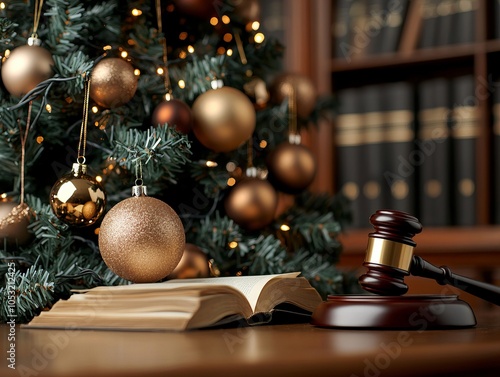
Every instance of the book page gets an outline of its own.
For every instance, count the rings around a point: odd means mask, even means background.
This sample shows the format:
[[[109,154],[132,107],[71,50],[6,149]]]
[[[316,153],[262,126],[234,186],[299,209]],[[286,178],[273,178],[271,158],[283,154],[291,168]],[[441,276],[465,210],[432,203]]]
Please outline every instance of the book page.
[[[177,279],[168,281],[163,283],[170,286],[187,287],[191,285],[202,286],[229,286],[241,292],[247,299],[253,311],[254,311],[261,291],[266,284],[272,279],[289,278],[296,278],[301,272],[292,272],[288,273],[271,275],[249,276],[243,276],[208,278],[184,279]]]

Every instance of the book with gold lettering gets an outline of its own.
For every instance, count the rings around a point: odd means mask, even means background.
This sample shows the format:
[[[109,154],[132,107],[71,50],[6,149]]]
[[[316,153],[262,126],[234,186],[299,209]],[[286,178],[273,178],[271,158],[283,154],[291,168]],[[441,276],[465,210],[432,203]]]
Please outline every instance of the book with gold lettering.
[[[304,277],[300,277],[298,272],[273,275],[201,278],[191,279],[177,279],[159,283],[136,284],[110,287],[101,286],[86,290],[78,290],[67,300],[59,300],[49,311],[44,311],[33,319],[25,328],[56,328],[106,330],[140,330],[144,331],[165,330],[183,330],[210,327],[243,319],[249,324],[260,323],[271,320],[273,313],[280,304],[288,304],[293,308],[297,308],[297,313],[310,314],[322,300],[319,294]]]

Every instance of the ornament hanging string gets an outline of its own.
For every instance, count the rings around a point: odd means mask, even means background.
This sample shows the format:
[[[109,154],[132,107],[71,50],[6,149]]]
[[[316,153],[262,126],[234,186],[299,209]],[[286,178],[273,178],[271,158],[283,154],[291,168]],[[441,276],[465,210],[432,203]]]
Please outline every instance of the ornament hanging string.
[[[253,137],[251,136],[248,141],[247,146],[247,168],[252,168],[253,166]]]
[[[136,176],[135,185],[138,186],[142,186],[143,184],[143,177],[142,166],[142,162],[140,157],[138,157],[136,161]]]
[[[233,30],[233,32],[235,39],[238,51],[240,58],[242,64],[247,64],[248,61],[247,60],[243,45],[239,32],[235,30]]]
[[[88,112],[89,104],[90,82],[90,75],[86,74],[85,78],[84,87],[84,96],[83,111],[79,142],[78,147],[78,153],[77,162],[81,164],[85,164],[85,158],[87,135]]]
[[[41,15],[42,14],[43,0],[35,0],[34,19],[33,27],[33,31],[31,37],[35,39],[37,39],[38,38],[37,33],[38,28]]]
[[[168,52],[167,46],[166,37],[163,33],[162,21],[162,17],[161,0],[156,0],[156,13],[157,19],[158,33],[161,34],[161,40],[163,52],[164,78],[165,92],[166,90],[165,99],[170,101],[172,92],[170,79],[169,77],[167,52]]]
[[[289,133],[292,135],[296,135],[298,130],[297,129],[297,122],[296,101],[295,91],[292,84],[288,84],[288,95],[289,117]]]

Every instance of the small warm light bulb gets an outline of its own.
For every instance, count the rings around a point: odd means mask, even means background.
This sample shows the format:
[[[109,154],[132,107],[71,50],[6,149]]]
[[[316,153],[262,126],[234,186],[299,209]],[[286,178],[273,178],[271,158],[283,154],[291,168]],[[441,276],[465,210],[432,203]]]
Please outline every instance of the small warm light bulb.
[[[285,232],[290,230],[290,227],[286,224],[282,224],[280,227],[281,230]]]
[[[233,54],[233,50],[232,49],[228,49],[226,52],[227,56],[232,56]]]
[[[181,51],[179,54],[179,58],[184,59],[188,56],[187,55],[186,51]]]
[[[52,108],[50,104],[46,104],[45,108],[47,112],[51,113],[52,109]]]
[[[226,164],[226,170],[229,172],[233,172],[236,168],[237,167],[235,163],[232,161],[231,161]]]
[[[4,2],[1,2],[0,5],[0,9],[3,9],[1,10],[5,9],[6,6]]]
[[[220,46],[221,47],[218,47],[217,52],[220,56],[221,55],[225,54],[226,49],[224,47]]]
[[[206,166],[209,167],[216,167],[219,165],[214,161],[209,161],[211,160],[207,161],[206,162]]]
[[[216,26],[218,24],[218,20],[217,17],[213,17],[210,19],[210,23],[212,26]]]
[[[97,113],[99,110],[97,106],[92,106],[91,110],[93,113]]]
[[[42,143],[44,140],[43,136],[37,136],[36,141],[38,144],[42,144]]]
[[[190,53],[194,53],[195,50],[193,46],[191,45],[190,44],[187,48],[188,52]]]
[[[131,13],[132,13],[132,15],[136,17],[142,15],[142,11],[139,9],[134,8]]]
[[[178,81],[178,86],[182,89],[184,89],[186,85],[185,81],[181,79],[181,80]]]
[[[237,246],[238,248],[238,242],[234,241],[232,241],[229,243],[229,247],[232,249],[236,248]]]
[[[188,36],[188,33],[186,32],[181,32],[179,35],[179,39],[182,40],[186,40]]]
[[[253,21],[255,22],[252,22],[251,26],[252,30],[256,31],[257,30],[260,28],[260,23],[257,21]]]
[[[94,234],[97,235],[99,234],[100,228],[97,228],[94,230]]]
[[[103,47],[103,50],[107,51],[105,50],[110,50],[113,48],[109,45],[107,45]]]
[[[230,17],[226,15],[223,15],[221,19],[224,24],[229,24],[230,22]]]
[[[236,181],[235,178],[232,177],[227,180],[227,185],[231,187],[235,185]]]
[[[2,199],[6,199],[8,195],[6,194],[8,193],[2,193],[1,196]]]
[[[228,33],[227,33],[223,36],[223,40],[226,42],[231,42],[233,38],[232,34]]]
[[[254,41],[257,43],[262,43],[264,41],[265,37],[263,33],[256,33],[254,37]]]
[[[126,51],[122,51],[120,54],[122,58],[127,58],[128,54],[128,52]]]
[[[158,67],[156,72],[157,72],[158,75],[163,75],[164,73],[164,69],[162,67]]]
[[[266,140],[261,140],[259,144],[260,148],[264,149],[265,148],[266,148],[268,144]]]
[[[98,176],[95,177],[96,181],[98,182],[102,182],[102,177],[98,175]]]
[[[139,69],[134,69],[134,75],[136,76],[140,76],[141,73]]]

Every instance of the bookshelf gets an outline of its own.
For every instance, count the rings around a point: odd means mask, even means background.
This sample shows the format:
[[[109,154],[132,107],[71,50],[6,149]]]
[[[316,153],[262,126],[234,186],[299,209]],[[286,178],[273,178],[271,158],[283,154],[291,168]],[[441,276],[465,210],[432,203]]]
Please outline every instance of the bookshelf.
[[[305,15],[304,25],[310,27],[312,42],[305,52],[310,58],[310,67],[307,72],[317,84],[321,93],[337,93],[344,89],[402,80],[418,82],[428,77],[441,77],[450,78],[462,74],[473,75],[476,90],[485,90],[485,82],[500,78],[500,37],[497,31],[500,17],[498,1],[476,0],[474,19],[474,41],[419,49],[418,38],[423,26],[419,8],[426,0],[409,0],[405,21],[401,29],[401,40],[405,40],[406,46],[399,45],[395,52],[367,55],[348,61],[340,57],[335,57],[335,39],[332,30],[339,0],[307,0],[311,11]],[[500,226],[494,223],[494,172],[493,95],[491,91],[485,94],[477,96],[477,136],[475,140],[476,204],[476,220],[474,225],[466,227],[449,225],[424,229],[423,233],[416,239],[419,252],[428,255],[434,255],[437,259],[450,265],[478,267],[491,280],[498,279],[500,262]],[[333,158],[319,158],[318,175],[330,177],[329,182],[316,182],[314,190],[335,192],[339,191],[336,156],[338,151],[336,135],[338,117],[332,118],[333,130],[329,133],[321,128],[312,132],[312,143],[317,150],[331,149]],[[349,230],[342,237],[345,253],[342,265],[358,267],[362,261],[369,227],[362,229]]]

